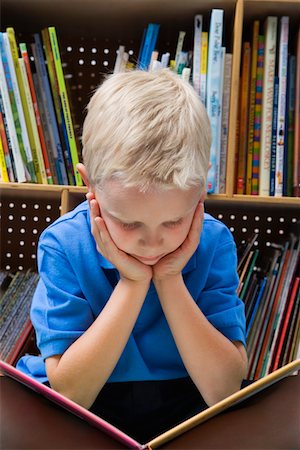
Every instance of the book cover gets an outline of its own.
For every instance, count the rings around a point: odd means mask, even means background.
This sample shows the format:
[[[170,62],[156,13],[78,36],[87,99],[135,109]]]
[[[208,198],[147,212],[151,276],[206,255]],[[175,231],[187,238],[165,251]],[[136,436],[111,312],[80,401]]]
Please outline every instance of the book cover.
[[[192,81],[194,88],[199,96],[200,96],[201,73],[201,54],[202,26],[203,16],[199,14],[194,17],[194,37],[193,58],[193,62]]]
[[[3,45],[2,33],[0,33],[0,49],[1,53],[0,64],[0,87],[1,97],[3,104],[3,110],[5,113],[5,124],[7,128],[7,139],[10,147],[12,151],[13,162],[15,171],[15,180],[19,182],[26,182],[30,175],[28,171],[25,171],[25,165],[21,156],[14,118],[11,106],[10,95],[13,99],[13,94],[11,82],[11,79],[7,79],[10,84],[8,88],[6,74],[8,70],[7,62],[5,58],[5,54],[4,50]],[[5,71],[3,61],[5,62],[6,72]],[[14,113],[17,114],[16,108]]]
[[[177,425],[146,443],[141,443],[137,441],[106,421],[53,390],[24,374],[9,364],[0,360],[0,368],[1,372],[28,387],[73,414],[81,418],[112,437],[117,441],[127,448],[133,448],[143,450],[149,450],[159,448],[164,444],[171,441],[177,437],[215,416],[242,402],[272,385],[278,381],[300,369],[300,361],[299,359],[292,362],[261,379],[245,387],[212,406]]]
[[[276,155],[276,166],[275,189],[275,196],[283,196],[283,182],[284,160],[284,147],[286,139],[285,132],[286,127],[285,123],[286,119],[286,106],[287,84],[288,53],[289,25],[289,16],[283,16],[280,20],[279,53],[278,74],[279,82],[278,103],[277,126]]]
[[[262,104],[263,75],[264,61],[264,36],[259,34],[258,40],[257,63],[255,95],[254,121],[253,144],[252,171],[251,195],[259,195],[259,170],[260,156],[261,134],[261,126]]]
[[[54,179],[54,172],[52,175],[51,171],[49,159],[46,145],[44,135],[43,128],[41,123],[41,119],[39,110],[34,86],[32,74],[27,47],[25,43],[21,43],[19,45],[22,58],[24,62],[28,83],[30,94],[35,116],[37,129],[40,143],[43,156],[48,184],[52,184]]]
[[[278,19],[274,16],[268,16],[264,25],[265,39],[265,50],[264,55],[265,59],[264,63],[263,82],[262,111],[261,134],[260,157],[260,168],[259,191],[259,195],[264,196],[269,196],[270,176],[270,160],[271,150],[272,128],[273,101],[274,91],[274,81],[276,57],[277,33],[277,25]]]
[[[208,193],[219,193],[220,156],[220,138],[221,136],[220,131],[221,127],[220,106],[222,99],[222,94],[220,91],[221,54],[223,27],[223,19],[224,11],[220,9],[213,9],[211,15],[209,36],[208,57],[207,82],[207,111],[211,126],[212,138],[210,160],[211,166],[208,172],[207,181],[207,189]]]
[[[71,154],[74,174],[75,180],[77,186],[82,186],[82,180],[77,170],[76,166],[79,162],[77,145],[75,136],[73,126],[69,103],[64,77],[61,61],[58,42],[55,27],[48,27],[52,50],[55,64],[56,74],[58,82],[59,89],[59,93],[61,100],[62,106],[67,132]]]
[[[258,45],[259,30],[260,22],[256,19],[253,24],[252,40],[251,57],[251,66],[250,85],[249,104],[248,125],[248,129],[247,160],[246,187],[245,192],[247,195],[251,195],[252,189],[252,170],[253,150],[254,128],[255,106],[256,83],[257,73],[257,67]]]
[[[203,104],[206,106],[206,96],[207,74],[207,68],[208,46],[208,32],[202,32],[201,45],[201,63],[200,84],[200,98]]]
[[[242,68],[240,90],[240,114],[239,127],[240,125],[239,134],[238,158],[237,173],[237,194],[246,194],[246,190],[247,157],[248,133],[249,96],[251,60],[251,48],[249,42],[244,42],[242,54]]]

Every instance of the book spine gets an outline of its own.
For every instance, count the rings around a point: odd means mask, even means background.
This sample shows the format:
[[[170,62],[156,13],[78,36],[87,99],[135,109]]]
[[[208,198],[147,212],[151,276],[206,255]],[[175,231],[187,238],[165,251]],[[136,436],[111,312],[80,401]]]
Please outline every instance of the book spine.
[[[6,122],[4,109],[1,92],[0,93],[0,135],[4,153],[5,162],[9,180],[11,182],[15,182],[14,167],[12,156],[11,158],[12,151],[10,143],[6,134],[7,124]]]
[[[199,96],[200,94],[201,72],[201,49],[202,29],[202,25],[203,15],[196,15],[194,18],[194,37],[193,60],[193,65],[192,80],[194,88]]]
[[[8,173],[6,165],[5,155],[4,151],[4,147],[3,147],[1,135],[0,136],[0,181],[3,182],[8,182],[9,180]]]
[[[265,59],[263,79],[262,117],[260,156],[260,170],[259,195],[264,196],[269,196],[270,176],[270,157],[271,149],[272,127],[273,100],[274,92],[274,81],[276,57],[277,31],[277,17],[269,16],[265,23]]]
[[[55,65],[60,97],[61,99],[64,117],[68,136],[71,153],[75,180],[77,186],[82,186],[82,180],[79,174],[76,166],[79,163],[77,146],[75,137],[68,99],[64,78],[61,62],[57,38],[56,31],[54,27],[49,27],[48,30],[49,32],[52,49]]]
[[[264,56],[264,36],[260,35],[259,34],[258,41],[257,65],[256,80],[255,101],[254,118],[253,152],[252,165],[252,186],[251,195],[259,195],[259,160],[260,154],[261,132],[261,124],[262,102],[263,78]]]
[[[223,31],[223,17],[224,11],[219,9],[213,9],[211,16],[209,37],[208,58],[207,85],[207,111],[211,126],[212,138],[210,162],[211,166],[208,172],[207,183],[207,189],[208,193],[218,193],[219,187],[220,155],[220,126],[219,113],[222,97],[220,97],[220,82],[221,60],[222,35]]]
[[[293,183],[293,194],[296,198],[300,196],[300,26],[297,33],[296,54],[296,65],[295,102],[295,108],[294,131],[294,160]]]
[[[248,132],[248,116],[249,92],[250,78],[251,48],[249,42],[244,42],[243,49],[242,70],[240,92],[240,120],[239,143],[238,157],[237,178],[237,194],[245,194],[246,176],[247,150],[248,138],[247,140]]]
[[[19,140],[19,146],[20,150],[23,155],[23,160],[30,174],[30,179],[27,181],[36,182],[37,180],[37,169],[39,169],[36,158],[34,157],[36,151],[32,134],[31,125],[28,116],[28,112],[24,92],[18,58],[18,51],[16,44],[14,32],[12,28],[7,28],[6,33],[3,33],[4,42],[12,83],[14,96],[16,104],[18,120],[19,124],[16,124],[16,131],[20,125],[21,137]]]
[[[226,52],[224,63],[224,85],[223,89],[222,110],[221,138],[220,164],[220,178],[219,193],[225,193],[226,187],[226,171],[228,143],[229,119],[230,96],[231,86],[232,60],[232,54]]]
[[[45,113],[46,121],[44,121],[49,137],[51,145],[52,156],[55,162],[59,184],[68,184],[68,180],[71,185],[74,184],[72,170],[72,165],[70,160],[70,172],[68,169],[68,175],[69,179],[65,182],[62,175],[60,168],[65,162],[61,160],[62,154],[61,143],[58,130],[54,109],[52,97],[49,84],[47,70],[46,70],[42,46],[39,34],[35,33],[34,36],[35,43],[31,45],[32,51],[35,60],[36,76],[38,82],[34,85],[40,94],[41,104]]]
[[[256,19],[253,24],[252,44],[251,59],[251,78],[250,85],[249,108],[248,138],[247,159],[246,189],[246,195],[251,195],[252,189],[252,165],[253,155],[254,133],[255,102],[256,83],[257,69],[258,44],[259,28],[260,22]]]
[[[180,56],[182,52],[183,46],[184,41],[186,33],[185,31],[180,31],[178,37],[176,49],[175,58],[175,68],[176,72],[178,72],[180,60]]]
[[[30,91],[25,65],[23,58],[19,58],[19,62],[23,84],[24,86],[24,92],[28,109],[29,119],[31,123],[33,137],[35,145],[36,156],[41,175],[41,179],[42,183],[47,184],[53,184],[53,182],[48,159],[47,154],[44,156],[42,150],[36,121],[35,114]]]
[[[275,196],[275,190],[276,168],[276,154],[277,130],[278,108],[279,85],[279,77],[275,76],[274,81],[274,92],[273,107],[272,130],[271,150],[270,163],[270,186],[269,190],[270,192],[270,196]]]
[[[52,185],[51,180],[53,181],[54,174],[51,173],[51,170],[46,146],[44,136],[38,105],[34,86],[30,64],[26,43],[20,43],[20,49],[22,58],[24,62],[25,66],[30,93],[35,116],[37,129],[40,143],[42,151],[48,183]]]
[[[201,63],[200,84],[200,98],[203,104],[206,106],[206,95],[207,73],[207,69],[208,47],[208,32],[202,32],[201,49]]]
[[[125,46],[121,45],[120,45],[117,52],[117,55],[114,67],[114,71],[113,72],[114,74],[122,72],[121,71],[121,69],[124,55],[125,51]]]
[[[15,177],[16,181],[21,182],[27,181],[24,163],[23,162],[20,151],[18,141],[14,120],[13,114],[11,106],[8,87],[6,83],[7,80],[3,64],[3,52],[2,41],[1,37],[2,35],[0,32],[0,45],[1,49],[0,68],[0,88],[1,96],[3,103],[3,109],[5,113],[5,117],[7,126],[7,137],[10,143],[11,148],[13,157],[15,172]]]
[[[289,24],[289,16],[283,16],[280,21],[280,31],[279,54],[279,61],[278,72],[279,82],[278,105],[277,130],[276,155],[276,167],[275,190],[275,196],[283,196],[283,182],[284,160],[284,147],[286,138],[285,133],[286,100],[287,88],[287,77],[288,55],[288,46]]]
[[[286,169],[286,195],[291,197],[293,194],[293,158],[294,136],[294,129],[295,107],[295,85],[296,63],[296,59],[295,55],[290,55],[289,59],[288,68],[288,93],[287,97],[288,101],[287,108],[287,118],[288,122],[287,131],[288,138],[287,139],[287,146]]]

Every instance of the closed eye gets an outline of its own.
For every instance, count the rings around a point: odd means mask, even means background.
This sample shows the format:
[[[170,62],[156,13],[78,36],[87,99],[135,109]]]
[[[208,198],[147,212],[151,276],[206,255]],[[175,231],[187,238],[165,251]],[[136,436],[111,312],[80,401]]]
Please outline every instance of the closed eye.
[[[123,223],[121,222],[120,224],[123,229],[126,230],[132,230],[136,229],[140,227],[140,223],[136,222],[132,223]]]
[[[176,221],[172,221],[166,222],[164,224],[165,227],[169,228],[173,228],[182,224],[183,220],[182,218],[181,218]]]

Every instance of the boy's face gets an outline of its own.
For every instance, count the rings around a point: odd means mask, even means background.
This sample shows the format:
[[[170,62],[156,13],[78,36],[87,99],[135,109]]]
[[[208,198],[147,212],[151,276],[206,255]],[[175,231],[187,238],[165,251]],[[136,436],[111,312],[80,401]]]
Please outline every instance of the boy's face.
[[[120,181],[112,180],[106,182],[103,189],[95,191],[96,199],[100,205],[101,215],[114,242],[119,249],[134,257],[147,265],[154,265],[164,256],[176,250],[184,241],[188,234],[196,207],[201,197],[200,187],[195,187],[185,190],[175,188],[168,190],[159,190],[143,193],[134,187],[124,187]]]

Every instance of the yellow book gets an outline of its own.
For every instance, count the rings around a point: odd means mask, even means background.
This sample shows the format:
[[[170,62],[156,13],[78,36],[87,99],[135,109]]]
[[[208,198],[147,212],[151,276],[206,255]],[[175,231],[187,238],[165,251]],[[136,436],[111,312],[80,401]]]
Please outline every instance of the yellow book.
[[[6,30],[9,41],[12,56],[19,89],[22,104],[25,120],[32,156],[34,167],[35,172],[38,183],[46,183],[47,185],[47,180],[45,170],[44,171],[42,166],[41,168],[39,163],[38,152],[35,141],[34,136],[33,129],[28,108],[22,77],[19,61],[19,56],[18,49],[16,41],[14,29],[10,27],[6,29]]]
[[[4,148],[3,148],[1,136],[0,137],[0,182],[9,182],[9,179],[6,166],[4,151]]]
[[[208,32],[202,32],[201,47],[201,57],[200,78],[200,99],[205,106],[206,102],[206,87],[207,67],[208,45]]]
[[[39,167],[41,171],[41,177],[42,183],[47,184],[54,184],[51,176],[47,177],[43,156],[37,125],[35,115],[31,94],[24,61],[23,58],[19,58],[19,63],[20,69],[24,90],[25,97],[28,108],[29,119],[31,123],[33,136],[34,141],[37,152],[37,156]]]
[[[75,136],[67,93],[61,61],[59,49],[55,27],[49,27],[48,29],[50,38],[53,55],[55,66],[56,74],[58,82],[59,89],[59,93],[61,100],[63,110],[63,114],[66,126],[70,149],[75,180],[77,186],[82,186],[82,180],[77,170],[76,166],[79,162],[78,155],[77,145]]]

